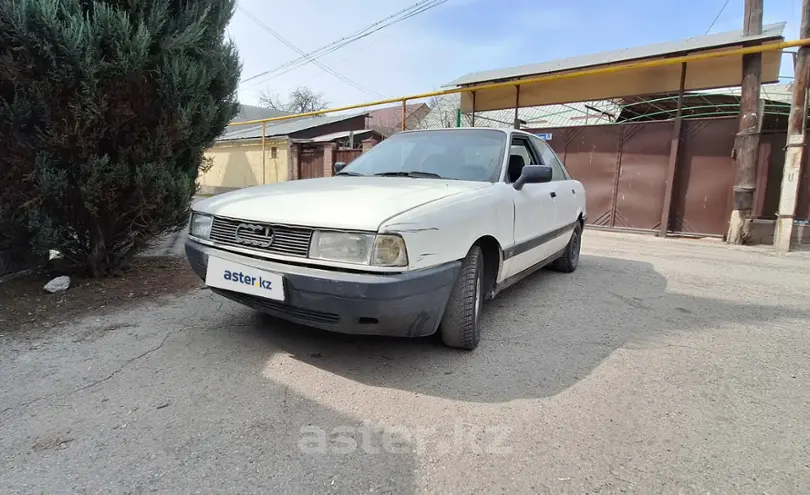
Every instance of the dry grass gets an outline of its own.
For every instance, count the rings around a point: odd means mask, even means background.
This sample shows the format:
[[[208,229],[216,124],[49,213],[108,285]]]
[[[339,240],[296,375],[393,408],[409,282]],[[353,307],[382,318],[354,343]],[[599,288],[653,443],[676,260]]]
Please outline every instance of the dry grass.
[[[48,327],[66,323],[91,314],[101,314],[135,304],[154,300],[163,296],[180,294],[201,287],[202,283],[183,258],[172,257],[138,259],[121,276],[102,279],[93,279],[78,275],[71,275],[71,286],[67,291],[51,294],[42,289],[48,281],[63,273],[43,271],[12,279],[0,284],[0,332],[18,331],[33,327]]]

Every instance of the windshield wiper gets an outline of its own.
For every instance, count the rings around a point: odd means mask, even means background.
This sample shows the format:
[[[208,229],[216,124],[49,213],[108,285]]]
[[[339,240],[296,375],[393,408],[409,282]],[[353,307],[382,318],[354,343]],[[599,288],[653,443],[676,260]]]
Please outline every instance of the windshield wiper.
[[[401,177],[424,178],[434,178],[443,179],[443,177],[438,174],[426,172],[416,171],[398,171],[396,172],[391,172],[375,173],[374,176],[382,176]]]
[[[335,174],[337,176],[341,175],[348,176],[365,176],[364,174],[348,171],[342,171]]]

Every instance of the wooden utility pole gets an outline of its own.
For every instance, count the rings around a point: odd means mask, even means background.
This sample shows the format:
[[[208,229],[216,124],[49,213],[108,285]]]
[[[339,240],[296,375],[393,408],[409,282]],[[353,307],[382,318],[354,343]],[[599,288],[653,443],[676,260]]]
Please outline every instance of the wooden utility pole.
[[[761,53],[743,55],[743,75],[741,93],[739,129],[735,141],[736,166],[733,193],[734,205],[729,224],[727,242],[734,244],[742,244],[747,237],[750,229],[750,218],[754,201],[760,137],[759,133],[760,125],[759,104],[761,81]],[[744,36],[758,35],[762,33],[763,0],[745,0],[744,25]]]
[[[402,99],[401,114],[401,130],[403,131],[407,130],[407,107],[406,100]]]
[[[265,151],[266,151],[265,145],[266,141],[265,139],[266,133],[266,122],[262,122],[261,148],[262,152],[262,184],[266,184],[266,155]]]
[[[790,250],[795,211],[797,202],[797,194],[800,181],[805,138],[808,80],[810,76],[810,47],[801,45],[796,56],[794,66],[794,78],[792,92],[791,108],[788,129],[787,141],[776,228],[774,238],[774,246],[777,251],[786,252]],[[803,0],[800,33],[800,39],[810,38],[810,0]]]
[[[673,126],[667,173],[667,179],[661,218],[659,236],[666,237],[668,232],[671,213],[672,198],[674,190],[674,183],[681,144],[682,115],[684,90],[687,71],[687,63],[683,62],[681,66],[681,72],[676,115]]]

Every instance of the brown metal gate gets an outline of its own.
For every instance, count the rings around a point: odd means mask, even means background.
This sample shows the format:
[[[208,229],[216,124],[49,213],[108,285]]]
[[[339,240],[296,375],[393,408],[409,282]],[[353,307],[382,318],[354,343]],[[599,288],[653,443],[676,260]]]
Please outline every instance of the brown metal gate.
[[[552,138],[549,143],[565,164],[572,176],[583,183],[586,191],[589,224],[606,227],[651,231],[659,229],[667,186],[667,174],[674,121],[652,122],[559,128],[536,130],[551,134]],[[736,118],[685,120],[682,127],[680,150],[676,170],[671,213],[668,229],[677,233],[725,234],[730,213],[730,193],[733,182],[733,162],[731,155],[736,127]]]
[[[805,152],[803,153],[802,176],[800,179],[800,189],[798,195],[798,200],[796,212],[796,218],[808,221],[810,221],[810,154],[806,150],[810,149],[808,146],[808,134],[806,134],[805,141]]]
[[[683,121],[683,129],[680,162],[676,171],[675,188],[672,201],[671,228],[677,232],[705,234],[726,234],[732,206],[732,190],[734,177],[734,162],[731,155],[737,130],[737,118],[729,119],[689,120]]]
[[[300,166],[299,178],[302,179],[318,178],[324,176],[324,153],[322,148],[304,148],[300,150],[299,161],[299,168]]]
[[[769,219],[777,219],[778,206],[781,189],[785,155],[786,131],[782,130],[774,132],[766,132],[762,134],[760,146],[761,151],[759,175],[761,176],[757,182],[758,208],[759,216]],[[804,153],[795,214],[795,219],[801,221],[810,221],[810,153]],[[806,149],[810,149],[810,133],[805,142]],[[765,189],[759,186],[765,182]]]
[[[669,122],[642,123],[621,126],[623,130],[616,186],[614,190],[614,227],[642,229],[659,229],[665,192],[673,123]]]
[[[335,162],[342,162],[348,164],[358,157],[362,154],[362,149],[342,148],[338,148],[335,153]]]
[[[572,176],[583,183],[586,193],[588,220],[590,224],[604,226],[613,226],[613,195],[619,151],[619,145],[622,126],[588,126],[542,130],[546,132],[551,131],[552,138],[549,143],[562,160]]]

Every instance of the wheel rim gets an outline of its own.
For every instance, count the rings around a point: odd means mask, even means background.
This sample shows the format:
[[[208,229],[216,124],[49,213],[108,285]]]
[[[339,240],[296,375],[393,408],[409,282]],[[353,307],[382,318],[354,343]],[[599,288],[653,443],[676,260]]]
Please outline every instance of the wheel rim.
[[[476,283],[475,296],[475,307],[474,311],[475,311],[474,319],[477,325],[479,318],[480,311],[481,307],[482,287],[482,278],[479,273],[477,277]]]
[[[578,262],[579,253],[580,249],[580,236],[576,229],[572,238],[572,244],[571,249],[572,247],[571,260],[574,265]]]

